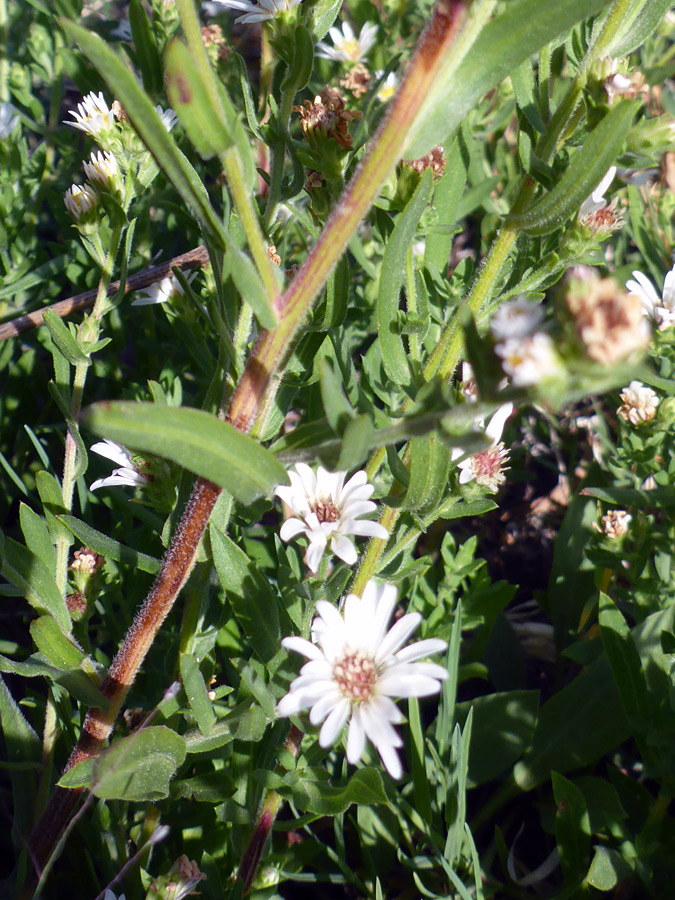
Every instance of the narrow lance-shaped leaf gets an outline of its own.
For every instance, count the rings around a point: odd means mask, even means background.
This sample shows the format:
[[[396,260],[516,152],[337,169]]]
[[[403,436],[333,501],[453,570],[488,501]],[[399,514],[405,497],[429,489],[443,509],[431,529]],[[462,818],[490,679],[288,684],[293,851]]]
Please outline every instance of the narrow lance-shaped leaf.
[[[398,328],[399,295],[405,277],[405,255],[414,238],[418,223],[424,211],[428,207],[431,194],[432,172],[427,169],[405,209],[398,218],[385,250],[382,262],[377,303],[377,323],[384,367],[387,374],[397,385],[408,386],[412,384],[412,376],[406,350]]]
[[[599,602],[599,613],[598,617],[603,646],[611,667],[615,683],[622,706],[626,714],[633,722],[644,723],[648,716],[650,698],[639,654],[629,628],[623,616],[612,600],[605,594],[601,592]]]
[[[222,222],[211,205],[204,187],[196,172],[168,133],[153,105],[123,61],[95,34],[71,22],[65,21],[62,26],[69,36],[76,41],[84,53],[105,79],[125,110],[141,139],[152,154],[158,164],[203,227],[221,247],[225,247],[225,231]]]
[[[139,451],[152,453],[174,461],[188,470],[221,486],[243,504],[251,503],[258,496],[270,493],[275,485],[287,482],[286,470],[267,449],[229,424],[202,410],[182,407],[166,407],[148,403],[118,402],[102,402],[89,407],[83,415],[83,423],[93,432]]]
[[[439,79],[435,90],[428,95],[419,112],[405,148],[405,156],[416,159],[428,152],[438,143],[447,145],[448,139],[480,98],[492,87],[513,72],[520,64],[560,35],[564,34],[580,21],[595,14],[609,4],[612,0],[557,0],[554,15],[549,5],[538,0],[510,0],[500,15],[494,17],[482,30],[458,67],[446,78]]]
[[[187,46],[180,39],[172,39],[165,52],[166,88],[170,104],[176,113],[188,137],[204,160],[221,153],[234,143],[231,133],[217,110],[214,109],[205,85]]]
[[[630,101],[619,101],[587,137],[582,148],[575,152],[568,167],[560,180],[552,190],[521,215],[508,216],[509,220],[531,235],[544,235],[553,231],[578,211],[579,207],[598,185],[620,152],[637,110],[637,105]]]

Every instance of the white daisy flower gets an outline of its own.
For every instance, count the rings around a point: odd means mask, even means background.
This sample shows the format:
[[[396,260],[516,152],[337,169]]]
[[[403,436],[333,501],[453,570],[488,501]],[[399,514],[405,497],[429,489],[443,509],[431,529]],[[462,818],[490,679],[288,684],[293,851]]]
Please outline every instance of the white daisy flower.
[[[165,303],[177,296],[184,296],[183,288],[175,276],[170,274],[141,292],[139,290],[139,296],[130,304],[133,306],[141,306]],[[196,274],[193,272],[188,277],[188,282],[192,281]]]
[[[490,329],[495,340],[502,341],[511,338],[521,338],[531,334],[537,329],[544,316],[544,310],[540,304],[528,300],[522,295],[501,305],[490,322]]]
[[[329,34],[333,42],[332,46],[322,41],[317,43],[316,48],[318,57],[332,60],[355,63],[361,62],[375,43],[378,27],[376,23],[366,22],[363,26],[357,38],[349,22],[344,22],[341,29],[334,26],[329,29]]]
[[[94,136],[101,132],[111,130],[115,123],[115,116],[108,106],[101,91],[97,94],[90,92],[77,107],[77,111],[72,110],[68,112],[76,121],[70,121],[64,120],[66,124],[70,125]]]
[[[675,265],[665,276],[661,297],[649,278],[639,271],[632,271],[633,279],[626,282],[627,290],[638,297],[642,303],[643,313],[653,319],[661,332],[675,325]]]
[[[457,463],[460,470],[459,481],[461,485],[473,481],[495,493],[505,480],[504,473],[508,459],[509,453],[501,439],[505,424],[513,410],[513,404],[510,402],[501,406],[493,416],[485,429],[485,435],[491,440],[491,447]],[[465,451],[460,448],[452,448],[451,459],[455,460],[464,455]]]
[[[617,410],[618,415],[634,426],[638,426],[651,420],[655,417],[657,407],[659,403],[659,398],[656,392],[639,381],[635,380],[619,394],[623,403]]]
[[[116,159],[112,153],[99,151],[98,153],[92,151],[89,161],[83,162],[83,168],[86,176],[91,183],[99,185],[106,189],[114,188],[118,181],[119,171]]]
[[[87,184],[81,186],[74,184],[66,191],[64,197],[64,203],[68,211],[77,221],[81,221],[85,215],[94,209],[97,203],[97,198],[93,189]]]
[[[156,105],[155,109],[159,116],[165,128],[169,133],[173,128],[178,120],[177,114],[171,109],[164,110],[160,105]]]
[[[15,107],[9,102],[0,102],[0,140],[7,138],[12,132],[19,122],[19,118],[15,113]]]
[[[518,338],[510,338],[495,346],[495,353],[502,358],[502,367],[506,375],[510,376],[514,386],[527,386],[539,383],[542,379],[560,376],[564,371],[555,349],[554,343],[550,336],[542,331],[534,334]]]
[[[590,215],[607,205],[603,195],[609,187],[616,175],[616,167],[612,166],[599,184],[589,197],[582,203],[578,215],[578,219],[580,220]]]
[[[303,533],[307,536],[309,543],[305,559],[308,568],[315,575],[329,540],[332,552],[349,565],[354,565],[357,559],[357,550],[348,535],[370,536],[386,540],[389,536],[387,530],[376,521],[355,521],[360,517],[375,510],[377,505],[369,499],[375,488],[367,482],[366,471],[360,470],[344,485],[346,472],[331,473],[319,466],[316,475],[306,463],[296,463],[295,472],[288,470],[291,486],[277,486],[274,492],[295,514],[283,523],[280,532],[281,540],[287,541]]]
[[[90,449],[100,455],[118,464],[120,468],[114,470],[110,476],[97,480],[90,485],[90,490],[94,491],[101,487],[108,486],[131,486],[135,487],[147,484],[151,481],[151,477],[140,472],[135,464],[132,454],[124,447],[112,441],[106,440],[93,444]]]
[[[319,601],[313,631],[316,636],[316,643],[297,637],[287,637],[281,642],[285,648],[301,654],[309,659],[276,708],[280,716],[289,716],[311,707],[309,718],[311,725],[322,724],[318,743],[325,748],[335,743],[344,725],[349,720],[346,757],[349,763],[355,764],[362,758],[367,737],[375,747],[386,769],[393,778],[401,777],[402,767],[397,751],[404,743],[391,725],[403,722],[403,716],[391,697],[422,697],[438,693],[447,674],[446,669],[438,664],[417,661],[432,654],[445,652],[447,642],[437,639],[422,640],[403,648],[404,643],[419,626],[422,616],[418,613],[405,614],[387,631],[397,598],[396,586],[387,584],[379,585],[371,579],[365,587],[362,598],[350,593],[346,598],[342,614],[329,602]]]
[[[234,20],[238,23],[249,24],[271,20],[280,12],[288,12],[297,6],[302,0],[260,0],[256,3],[245,0],[216,0],[222,5],[235,10],[243,11],[244,15],[239,16]]]
[[[381,85],[377,93],[377,99],[381,102],[388,102],[394,95],[398,86],[399,81],[396,73],[392,71],[387,76],[387,77]],[[383,73],[383,70],[378,70],[375,74],[376,79],[381,77]]]

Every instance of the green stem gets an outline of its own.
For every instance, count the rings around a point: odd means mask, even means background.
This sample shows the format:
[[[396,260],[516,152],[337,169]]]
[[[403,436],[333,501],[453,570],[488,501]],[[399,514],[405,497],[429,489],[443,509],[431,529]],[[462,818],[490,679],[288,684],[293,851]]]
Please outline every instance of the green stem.
[[[72,510],[76,468],[78,424],[89,361],[78,362],[75,366],[71,396],[70,417],[65,444],[64,463],[62,483],[62,501],[64,507],[69,514]],[[78,334],[78,340],[80,344],[90,345],[98,340],[100,329],[100,321],[108,302],[108,290],[111,280],[114,263],[121,235],[121,228],[115,228],[112,233],[109,249],[104,258],[96,297],[92,311],[81,323]],[[68,552],[70,545],[70,537],[64,529],[59,532],[56,543],[56,581],[61,591],[65,594],[67,583]]]
[[[266,206],[263,218],[263,227],[268,233],[274,222],[279,205],[286,145],[291,112],[295,94],[294,89],[286,89],[282,94],[277,123],[278,137],[272,148],[270,167],[270,181]]]
[[[257,211],[243,177],[243,167],[237,147],[232,145],[221,156],[231,194],[259,275],[269,296],[274,298],[278,293],[278,285],[273,264],[268,256],[266,244],[259,223]],[[202,82],[210,99],[214,114],[226,119],[223,107],[223,88],[218,85],[202,40],[200,24],[195,5],[193,0],[176,0],[181,22],[187,45],[200,74]]]

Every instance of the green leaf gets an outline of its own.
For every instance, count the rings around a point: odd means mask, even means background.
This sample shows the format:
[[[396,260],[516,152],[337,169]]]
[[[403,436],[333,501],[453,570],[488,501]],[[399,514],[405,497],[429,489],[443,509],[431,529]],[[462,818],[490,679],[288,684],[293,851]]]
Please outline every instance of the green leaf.
[[[541,236],[552,232],[577,212],[583,202],[597,186],[619,154],[637,111],[637,104],[632,101],[621,100],[614,105],[610,111],[590,133],[581,148],[572,155],[568,168],[552,190],[535,203],[524,214],[507,216],[507,220],[532,235]]]
[[[11,763],[40,763],[42,759],[42,743],[35,731],[26,719],[5,684],[4,680],[0,676],[0,717],[7,761]],[[29,771],[10,770],[13,800],[13,828],[16,845],[19,846],[30,832],[33,822],[33,800],[37,785],[35,774]]]
[[[404,282],[406,253],[414,238],[420,218],[430,202],[432,182],[431,170],[426,169],[412,197],[401,214],[397,217],[396,224],[388,241],[382,260],[376,309],[378,330],[384,367],[387,374],[394,383],[404,386],[412,386],[412,376],[407,352],[398,328],[399,295]]]
[[[49,615],[37,617],[30,625],[30,632],[37,647],[54,665],[61,669],[78,668],[85,657],[84,652],[70,639],[65,635],[54,618]]]
[[[634,8],[625,14],[622,31],[613,42],[605,55],[613,57],[620,57],[627,56],[642,45],[657,28],[672,5],[672,0],[642,0],[634,5]]]
[[[501,14],[494,17],[482,30],[464,58],[448,78],[440,78],[437,87],[426,98],[411,130],[405,150],[405,157],[420,158],[438,144],[448,145],[448,135],[453,133],[468,113],[493,86],[511,74],[516,68],[550,42],[569,31],[577,23],[595,14],[609,4],[610,0],[556,0],[555,15],[551,15],[551,7],[539,0],[510,0]]]
[[[561,866],[567,883],[577,879],[586,871],[587,859],[590,849],[590,825],[584,796],[576,785],[555,771],[551,773],[554,797],[557,805],[555,824],[555,831]]]
[[[170,780],[185,759],[186,749],[183,738],[166,726],[150,726],[124,738],[115,741],[94,760],[86,760],[67,771],[59,782],[59,786],[69,788],[88,787],[98,798],[137,801],[154,801],[168,797]]]
[[[355,412],[344,391],[341,377],[336,371],[330,358],[326,357],[320,360],[319,368],[321,397],[324,410],[331,427],[336,434],[342,434],[350,420],[354,418]]]
[[[365,460],[369,451],[372,447],[374,430],[371,418],[366,414],[361,414],[350,420],[344,431],[340,453],[337,463],[337,471],[349,471],[355,468]]]
[[[319,41],[325,36],[329,29],[333,24],[339,13],[342,6],[342,0],[319,0],[311,7],[311,30],[314,41]]]
[[[536,725],[539,708],[539,691],[518,690],[481,696],[470,702],[458,703],[456,707],[457,721],[463,726],[469,710],[473,709],[473,721],[468,773],[469,786],[473,787],[489,782],[511,767],[528,748]]]
[[[293,61],[281,86],[282,92],[291,92],[295,95],[308,84],[312,73],[314,58],[314,43],[309,31],[304,24],[298,23],[295,27],[293,34]]]
[[[597,890],[607,892],[612,891],[620,881],[630,877],[632,870],[619,851],[598,844],[595,848],[595,854],[586,878],[587,883]]]
[[[247,742],[257,742],[261,740],[268,723],[268,719],[259,705],[242,704],[242,706],[233,711],[224,719],[218,721],[207,737],[198,731],[190,732],[184,736],[188,753],[211,753],[218,750],[225,745],[235,740]]]
[[[615,683],[624,712],[640,727],[644,728],[649,717],[650,698],[638,650],[623,616],[611,599],[601,591],[599,601],[599,613],[598,617],[603,646],[611,667]]]
[[[62,25],[67,34],[77,43],[92,64],[106,80],[116,98],[121,102],[133,126],[169,180],[196,217],[202,227],[221,248],[225,247],[225,230],[222,222],[211,205],[205,188],[195,170],[178,148],[163,124],[151,101],[145,94],[128,68],[97,34],[66,20]]]
[[[85,546],[108,559],[128,565],[138,570],[152,574],[157,574],[161,567],[161,560],[142,553],[116,541],[91,527],[77,518],[67,515],[63,515],[58,518],[75,537],[79,539]]]
[[[648,507],[660,508],[675,506],[675,487],[667,486],[658,486],[651,490],[645,490],[630,488],[610,488],[590,487],[584,488],[581,492],[582,496],[593,497],[599,499],[616,506],[641,508]]]
[[[436,217],[436,229],[426,237],[424,261],[443,274],[447,266],[454,237],[452,227],[458,219],[458,206],[466,184],[470,160],[470,147],[473,139],[470,126],[465,123],[454,140],[447,155],[445,171],[434,187],[434,210]]]
[[[277,599],[268,582],[257,570],[246,554],[218,529],[212,525],[209,530],[214,563],[222,585],[237,620],[259,659],[266,665],[279,655],[281,637]]]
[[[135,59],[142,75],[143,85],[146,92],[152,96],[156,95],[162,90],[163,76],[160,56],[154,32],[141,0],[130,0],[129,9],[129,20],[135,52]]]
[[[369,767],[358,770],[343,786],[335,786],[327,781],[322,770],[302,770],[291,773],[285,779],[269,773],[265,783],[276,788],[282,796],[292,800],[298,810],[324,816],[336,816],[346,811],[352,804],[365,805],[384,804],[388,802],[379,770]]]
[[[21,675],[23,678],[44,677],[60,685],[75,698],[87,706],[107,709],[109,704],[100,691],[100,683],[94,675],[89,675],[79,668],[67,670],[60,669],[45,662],[41,654],[35,654],[22,661],[13,660],[0,655],[0,671]]]
[[[25,541],[28,548],[45,566],[50,571],[55,571],[56,559],[54,547],[50,534],[44,519],[25,504],[20,503],[20,522]]]
[[[177,38],[173,38],[165,50],[165,72],[167,96],[189,139],[203,159],[209,159],[222,153],[235,142],[221,115],[214,108],[207,88],[203,83],[200,72],[186,44]]]
[[[269,297],[256,268],[249,256],[237,247],[227,234],[225,235],[227,250],[227,260],[229,267],[229,272],[236,287],[242,298],[251,308],[262,327],[268,329],[272,329],[277,325],[278,321],[273,304],[273,298]]]
[[[53,310],[47,309],[44,313],[44,321],[56,346],[66,359],[73,365],[81,362],[89,365],[91,361],[81,348],[69,329],[58,315]]]
[[[216,718],[207,691],[205,682],[196,659],[188,654],[180,653],[180,667],[181,679],[186,696],[191,709],[196,718],[198,727],[202,734],[208,735],[216,722]]]
[[[64,598],[57,586],[52,572],[30,550],[11,539],[7,539],[2,550],[2,556],[0,560],[0,572],[6,580],[22,590],[29,604],[42,613],[50,613],[56,620],[64,631],[70,632],[71,621]]]
[[[152,453],[170,459],[188,470],[221,486],[241,503],[248,504],[261,495],[269,494],[276,484],[287,483],[286,471],[270,452],[250,437],[240,432],[233,426],[202,410],[183,407],[165,407],[150,403],[119,402],[100,402],[86,409],[82,417],[85,426],[95,433],[142,452]]]
[[[437,508],[441,501],[448,481],[451,462],[451,451],[438,434],[432,433],[427,435],[414,438],[410,443],[410,480],[403,504],[404,508],[417,512],[421,515],[427,515]]]
[[[326,296],[323,319],[319,327],[320,332],[337,327],[343,323],[348,309],[350,280],[349,258],[346,253],[340,259],[328,278],[326,286]]]
[[[47,471],[39,471],[36,475],[36,485],[43,507],[47,526],[50,532],[54,544],[68,532],[58,520],[57,516],[62,513],[66,513],[63,501],[61,487],[56,477]]]

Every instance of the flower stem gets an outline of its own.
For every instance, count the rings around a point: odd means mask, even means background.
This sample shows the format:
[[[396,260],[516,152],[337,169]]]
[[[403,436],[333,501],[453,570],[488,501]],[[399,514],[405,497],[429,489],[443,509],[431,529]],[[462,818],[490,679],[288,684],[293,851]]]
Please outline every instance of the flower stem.
[[[274,222],[279,205],[280,199],[286,143],[292,106],[295,96],[295,90],[291,88],[283,91],[279,108],[277,124],[278,136],[272,148],[270,167],[270,181],[268,190],[267,201],[263,219],[263,227],[268,232]]]
[[[77,422],[80,414],[89,361],[89,359],[76,362],[71,393],[70,420],[67,424],[62,485],[62,500],[64,508],[70,513],[72,509],[73,495],[76,476],[79,430]],[[111,280],[114,263],[121,235],[121,228],[115,228],[112,233],[109,248],[103,260],[101,274],[92,312],[81,323],[78,333],[78,341],[85,346],[90,345],[98,340],[101,319],[107,303],[108,290]],[[65,594],[67,582],[68,551],[71,543],[69,534],[61,529],[56,541],[56,566],[55,575],[57,584],[61,592]]]

